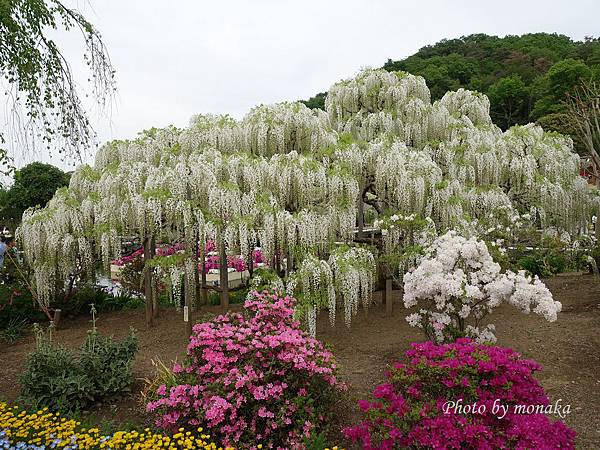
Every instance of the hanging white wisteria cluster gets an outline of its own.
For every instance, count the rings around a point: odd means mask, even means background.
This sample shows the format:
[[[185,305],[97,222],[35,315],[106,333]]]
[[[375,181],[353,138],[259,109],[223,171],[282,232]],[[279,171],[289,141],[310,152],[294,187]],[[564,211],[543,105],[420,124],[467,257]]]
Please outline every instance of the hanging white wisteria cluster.
[[[300,302],[301,306],[296,308],[297,315],[301,318],[306,318],[308,325],[310,336],[316,336],[316,327],[317,311],[324,308],[328,309],[331,317],[335,318],[336,302],[336,294],[334,282],[334,275],[331,267],[327,262],[311,255],[306,257],[288,282],[287,291],[301,301]]]
[[[251,249],[258,245],[274,268],[296,273],[299,287],[313,293],[317,273],[328,302],[320,303],[308,299],[305,306],[314,328],[315,306],[335,314],[337,298],[343,303],[347,323],[360,302],[368,304],[375,262],[366,249],[354,249],[357,225],[398,216],[428,221],[426,228],[442,232],[469,221],[484,220],[492,227],[510,215],[532,213],[532,223],[571,234],[584,230],[599,204],[578,173],[577,156],[573,153],[571,141],[533,125],[519,126],[503,132],[490,121],[488,97],[460,89],[434,102],[422,77],[369,69],[332,86],[326,100],[326,111],[314,111],[297,102],[255,107],[240,122],[228,116],[197,115],[184,130],[173,127],[143,131],[136,140],[106,143],[97,153],[94,166],[80,166],[72,176],[69,188],[60,190],[44,209],[26,211],[18,237],[34,273],[35,288],[42,304],[47,305],[73,274],[94,275],[97,260],[106,264],[120,253],[120,236],[133,236],[186,244],[180,268],[165,267],[160,273],[167,284],[185,278],[191,295],[197,243],[201,247],[210,240],[225,244],[226,252],[251,258]],[[397,252],[410,245],[409,234],[390,231],[382,246]],[[341,255],[334,250],[341,245],[351,246]]]
[[[369,306],[375,278],[375,260],[372,252],[366,249],[358,247],[346,248],[341,247],[334,251],[329,258],[328,264],[331,268],[335,290],[343,302],[344,318],[345,324],[349,327],[351,322],[352,316],[357,314],[360,303],[365,309]],[[333,326],[335,322],[336,304],[329,304],[330,321]]]

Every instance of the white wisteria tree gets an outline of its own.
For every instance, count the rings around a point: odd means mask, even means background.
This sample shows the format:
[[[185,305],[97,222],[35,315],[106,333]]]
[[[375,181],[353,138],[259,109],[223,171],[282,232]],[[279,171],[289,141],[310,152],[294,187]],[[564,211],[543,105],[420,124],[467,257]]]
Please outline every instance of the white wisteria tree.
[[[491,122],[487,96],[460,89],[431,104],[429,91],[422,77],[369,69],[331,87],[326,102],[326,111],[313,111],[298,102],[255,107],[239,122],[227,116],[195,115],[187,129],[164,128],[143,133],[137,140],[109,142],[98,151],[94,166],[78,167],[68,189],[59,190],[45,209],[26,211],[19,237],[35,275],[35,285],[40,303],[48,308],[54,295],[75,272],[93,276],[97,259],[106,263],[120,253],[119,235],[138,236],[147,243],[147,303],[152,304],[152,275],[161,276],[167,284],[185,274],[187,297],[193,297],[197,287],[207,289],[197,259],[203,261],[205,241],[216,241],[223,269],[227,254],[240,254],[252,265],[252,251],[258,244],[276,272],[287,275],[288,289],[300,297],[299,314],[307,317],[313,333],[317,309],[328,308],[333,322],[336,309],[342,308],[347,325],[360,304],[368,305],[375,280],[376,260],[383,261],[387,274],[402,273],[414,260],[417,250],[445,230],[469,226],[499,226],[525,213],[537,227],[575,234],[585,231],[598,206],[597,197],[578,174],[578,160],[570,140],[532,125],[514,127],[504,133]],[[184,264],[152,264],[151,242],[185,242]],[[228,304],[227,271],[221,270],[220,290],[223,305]]]

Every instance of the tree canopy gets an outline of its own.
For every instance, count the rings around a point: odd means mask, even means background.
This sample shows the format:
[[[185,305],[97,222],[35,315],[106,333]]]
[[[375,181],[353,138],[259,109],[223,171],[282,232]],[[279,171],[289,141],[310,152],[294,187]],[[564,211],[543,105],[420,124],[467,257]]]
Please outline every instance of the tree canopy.
[[[241,255],[251,264],[252,249],[258,245],[277,274],[287,273],[286,288],[299,297],[298,311],[306,317],[313,332],[317,308],[328,308],[333,322],[338,304],[342,304],[346,323],[369,298],[373,283],[376,257],[386,261],[390,272],[402,275],[424,245],[438,233],[450,229],[464,230],[464,234],[512,233],[517,222],[525,221],[547,233],[574,235],[586,229],[598,207],[597,197],[578,172],[579,158],[573,152],[571,141],[532,124],[514,127],[504,132],[492,122],[488,96],[460,88],[433,102],[424,78],[406,73],[370,69],[330,87],[323,112],[296,102],[256,106],[239,122],[227,116],[195,116],[186,130],[170,127],[143,133],[137,140],[110,142],[98,151],[94,165],[78,167],[67,188],[60,190],[43,210],[26,210],[19,234],[27,260],[33,265],[38,299],[47,306],[55,292],[72,273],[95,274],[97,259],[107,265],[120,254],[120,236],[139,236],[146,240],[185,243],[185,255],[146,263],[167,284],[172,272],[180,273],[183,257],[186,286],[196,284],[197,256],[208,240],[215,241],[224,254]],[[376,242],[365,237],[365,224],[379,231]]]
[[[12,187],[0,190],[0,219],[15,223],[19,222],[24,211],[37,206],[44,207],[48,201],[52,198],[58,189],[69,184],[70,175],[64,172],[60,169],[52,165],[39,162],[34,162],[15,172]]]
[[[431,91],[432,100],[440,99],[446,92],[463,88],[488,94],[491,102],[490,115],[496,124],[505,129],[517,124],[523,125],[532,122],[539,122],[547,129],[569,135],[575,142],[575,149],[581,153],[587,153],[577,135],[575,128],[569,123],[564,102],[568,93],[581,81],[600,80],[600,43],[599,39],[589,38],[580,42],[563,35],[543,33],[535,33],[518,36],[495,37],[483,34],[476,34],[454,39],[447,39],[420,49],[417,53],[401,60],[388,60],[382,67],[389,71],[405,71],[424,77]],[[321,93],[304,102],[310,108],[325,108],[325,95]]]

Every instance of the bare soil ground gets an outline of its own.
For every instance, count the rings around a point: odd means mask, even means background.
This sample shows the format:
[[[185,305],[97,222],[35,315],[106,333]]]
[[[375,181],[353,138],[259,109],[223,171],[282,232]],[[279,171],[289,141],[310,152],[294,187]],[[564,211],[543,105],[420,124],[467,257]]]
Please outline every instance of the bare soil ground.
[[[582,449],[600,449],[600,279],[590,275],[564,275],[545,280],[557,300],[563,302],[563,310],[556,323],[549,323],[539,316],[522,314],[507,306],[502,306],[490,318],[497,328],[498,344],[514,348],[528,358],[534,359],[544,366],[538,377],[553,403],[560,398],[563,405],[571,404],[571,412],[564,421],[578,432],[577,446]],[[386,368],[395,361],[401,359],[410,342],[423,340],[423,336],[415,329],[407,325],[399,291],[395,291],[394,314],[387,317],[383,306],[377,304],[367,312],[360,312],[349,330],[341,324],[334,328],[329,327],[326,314],[320,315],[317,336],[332,347],[341,367],[341,375],[350,387],[346,397],[339,400],[339,427],[354,423],[361,417],[355,402],[361,398],[368,398],[373,388],[383,380]],[[156,327],[146,330],[143,310],[101,314],[98,324],[99,331],[120,337],[125,335],[131,326],[138,330],[140,347],[134,368],[135,382],[130,393],[118,398],[108,400],[85,413],[93,421],[109,420],[118,423],[134,422],[141,423],[147,420],[139,403],[139,394],[144,384],[143,380],[152,376],[155,370],[152,361],[158,359],[166,363],[184,356],[186,340],[181,314],[174,311],[162,311]],[[0,398],[13,402],[18,396],[18,377],[22,370],[26,355],[34,346],[33,336],[27,336],[17,343],[0,347]],[[57,333],[57,340],[69,346],[79,346],[89,326],[87,317],[62,323],[62,327]],[[206,320],[221,311],[218,307],[206,307],[194,318],[199,321]]]

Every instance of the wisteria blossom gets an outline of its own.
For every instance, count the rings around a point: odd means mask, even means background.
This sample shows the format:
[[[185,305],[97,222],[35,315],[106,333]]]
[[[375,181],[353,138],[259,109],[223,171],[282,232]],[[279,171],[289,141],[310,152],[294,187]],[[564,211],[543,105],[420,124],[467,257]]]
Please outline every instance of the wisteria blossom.
[[[592,216],[599,214],[600,201],[578,173],[578,159],[570,140],[531,124],[503,131],[492,123],[487,96],[461,89],[433,102],[424,78],[403,72],[367,69],[330,87],[323,111],[310,109],[299,103],[255,106],[240,122],[228,116],[197,115],[185,129],[170,127],[143,132],[136,140],[109,142],[98,151],[93,166],[82,165],[73,173],[69,187],[59,190],[45,208],[26,211],[18,237],[32,270],[36,297],[45,308],[73,275],[94,277],[98,260],[107,263],[121,257],[120,236],[136,236],[162,242],[179,242],[185,247],[183,258],[196,259],[193,247],[213,240],[228,256],[240,255],[246,265],[252,262],[250,249],[260,246],[266,261],[278,272],[316,272],[315,260],[328,262],[340,246],[356,247],[360,229],[376,220],[387,225],[379,227],[384,238],[378,256],[389,259],[390,253],[404,256],[402,273],[416,262],[408,249],[419,237],[415,231],[394,232],[389,218],[397,216],[400,223],[427,220],[426,228],[440,234],[469,222],[491,227],[503,225],[503,218],[528,212],[532,226],[570,236],[586,230]],[[356,296],[341,290],[346,284],[334,282],[337,275],[331,274],[334,295],[326,288],[327,302],[315,302],[308,294],[300,305],[312,323],[318,308],[328,308],[334,320],[333,296],[343,299],[346,310],[356,311]],[[525,310],[533,293],[520,273],[502,280],[516,287],[511,300]],[[342,275],[358,289],[364,305],[369,303],[362,286],[366,286],[367,273],[349,272]],[[534,310],[551,318],[552,313],[544,306],[533,306]],[[356,251],[356,262],[365,261],[365,253]],[[161,272],[168,282],[170,267]],[[506,288],[497,281],[496,292]]]

